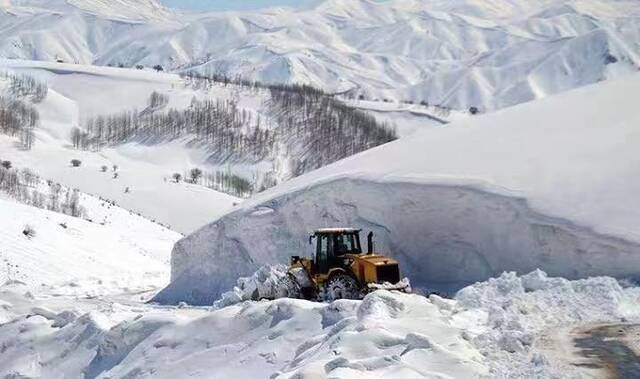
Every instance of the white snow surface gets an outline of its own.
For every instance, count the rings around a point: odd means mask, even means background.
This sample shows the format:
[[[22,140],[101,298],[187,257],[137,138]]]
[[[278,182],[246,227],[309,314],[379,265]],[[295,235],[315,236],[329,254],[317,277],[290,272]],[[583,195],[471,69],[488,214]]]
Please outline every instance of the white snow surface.
[[[376,250],[399,259],[403,276],[410,277],[413,286],[450,290],[509,271],[524,273],[540,268],[553,275],[577,278],[598,275],[623,277],[640,275],[640,235],[636,232],[640,214],[637,197],[640,192],[640,161],[638,157],[640,109],[635,105],[635,94],[640,93],[640,75],[625,79],[602,83],[490,114],[451,123],[448,127],[420,131],[410,137],[376,148],[297,178],[245,202],[236,210],[177,243],[172,255],[172,284],[157,297],[159,301],[210,304],[239,277],[249,275],[261,265],[287,262],[291,255],[312,255],[306,238],[315,228],[347,225],[375,231]]]
[[[86,210],[89,221],[16,203],[9,199],[0,199],[0,283],[19,281],[37,290],[46,288],[56,295],[98,296],[107,293],[146,291],[156,289],[168,282],[170,252],[173,244],[180,238],[179,234],[120,208],[83,194],[80,203]],[[22,231],[29,225],[35,232],[35,236],[25,236]]]
[[[368,295],[362,301],[340,300],[329,304],[290,299],[257,302],[247,301],[221,308],[158,307],[121,296],[103,297],[99,299],[52,296],[45,290],[31,293],[26,286],[14,282],[0,286],[0,315],[8,321],[0,324],[0,344],[4,347],[0,358],[0,375],[9,377],[174,378],[198,377],[207,378],[232,377],[281,378],[320,377],[360,378],[503,377],[580,377],[581,369],[574,367],[560,373],[537,344],[540,333],[559,327],[573,327],[592,322],[637,322],[640,318],[640,290],[636,287],[623,288],[612,278],[601,277],[575,281],[548,277],[544,272],[536,271],[520,277],[511,273],[464,288],[452,301],[433,295],[427,297],[380,290]],[[279,271],[266,267],[265,272]]]
[[[91,64],[162,65],[167,69],[225,73],[263,81],[308,83],[333,92],[351,91],[375,99],[414,100],[464,110],[474,106],[483,111],[502,108],[588,84],[637,72],[640,65],[640,7],[636,1],[576,0],[425,1],[415,0],[395,0],[380,2],[368,0],[326,0],[311,9],[299,10],[280,8],[251,11],[175,14],[165,9],[154,0],[136,1],[75,0],[71,1],[14,0],[0,7],[0,28],[3,34],[0,49],[1,57]]]
[[[449,309],[439,307],[425,298],[381,291],[361,301],[339,301],[332,304],[311,303],[303,300],[281,299],[271,302],[249,302],[215,310],[181,308],[171,309],[115,304],[96,309],[82,302],[75,306],[77,310],[65,314],[41,307],[33,309],[30,317],[21,317],[0,326],[0,340],[5,348],[0,357],[0,375],[38,377],[125,377],[184,378],[188,377],[215,378],[240,377],[267,378],[328,377],[359,378],[391,377],[408,378],[450,375],[457,377],[476,377],[487,372],[484,359],[471,343],[462,339],[462,328],[452,325]],[[16,303],[24,301],[19,288],[3,288],[0,295]]]

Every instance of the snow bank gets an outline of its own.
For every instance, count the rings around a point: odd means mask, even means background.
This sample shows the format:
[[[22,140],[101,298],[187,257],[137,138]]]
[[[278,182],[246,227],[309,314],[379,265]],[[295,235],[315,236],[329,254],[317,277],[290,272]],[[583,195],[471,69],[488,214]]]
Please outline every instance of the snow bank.
[[[237,279],[237,285],[230,291],[223,293],[220,300],[218,300],[214,303],[214,307],[221,308],[249,300],[272,299],[283,297],[286,295],[286,287],[283,287],[283,279],[287,277],[288,267],[284,265],[279,265],[271,266],[265,265],[256,271],[252,276]]]
[[[222,308],[158,307],[137,303],[116,303],[107,298],[93,300],[26,295],[22,285],[0,286],[0,309],[10,309],[6,323],[0,325],[0,376],[129,377],[179,378],[187,376],[284,378],[321,377],[359,378],[366,377],[412,378],[417,377],[556,377],[548,358],[536,345],[543,332],[562,326],[578,326],[590,322],[640,321],[640,289],[636,287],[623,288],[612,278],[600,277],[574,281],[548,277],[544,272],[535,271],[523,276],[510,273],[462,289],[453,301],[433,295],[426,297],[382,290],[369,294],[362,300],[341,300],[328,304],[291,299],[268,301],[246,301]],[[280,270],[263,268],[250,280],[267,284]],[[573,374],[565,370],[563,377]]]
[[[640,91],[640,75],[631,80],[608,82],[483,116],[452,123],[446,128],[427,130],[336,163],[295,179],[245,202],[238,210],[221,218],[176,244],[172,257],[172,283],[157,299],[172,303],[183,300],[197,304],[210,304],[239,277],[249,275],[261,265],[287,262],[290,255],[312,255],[306,236],[316,228],[346,225],[375,231],[376,249],[399,259],[404,276],[408,276],[414,286],[450,290],[509,271],[524,273],[540,268],[553,275],[572,279],[600,275],[616,277],[640,275],[640,237],[637,232],[640,213],[637,198],[640,188],[637,147],[640,142],[635,120],[640,120],[640,110],[635,104],[634,94]]]
[[[314,228],[335,225],[353,225],[376,232],[376,250],[388,253],[400,261],[402,275],[410,278],[413,286],[451,291],[475,281],[483,280],[509,270],[528,272],[540,267],[554,275],[566,275],[572,278],[607,273],[617,277],[631,276],[638,273],[638,245],[594,233],[588,229],[536,213],[524,200],[492,194],[468,188],[401,183],[378,183],[366,180],[343,179],[313,187],[305,191],[295,192],[262,205],[274,209],[273,213],[253,215],[250,210],[233,213],[176,244],[172,259],[172,284],[155,298],[161,302],[175,303],[185,301],[195,304],[211,304],[222,292],[233,285],[236,277],[245,275],[257,269],[261,263],[287,262],[291,255],[312,255],[307,236]]]

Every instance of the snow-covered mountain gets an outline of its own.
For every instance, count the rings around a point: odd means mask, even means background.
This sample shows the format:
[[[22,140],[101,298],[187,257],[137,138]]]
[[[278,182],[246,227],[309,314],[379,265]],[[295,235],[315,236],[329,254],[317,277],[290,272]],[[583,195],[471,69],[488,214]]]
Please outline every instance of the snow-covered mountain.
[[[173,17],[171,13],[155,0],[5,0],[0,5],[5,12],[19,14],[23,12],[27,14],[31,13],[32,15],[46,13],[51,13],[59,15],[77,13],[83,13],[87,16],[91,15],[100,18],[126,22],[162,21],[166,21]]]
[[[571,278],[604,275],[619,277],[636,277],[640,275],[640,237],[637,228],[640,212],[636,199],[640,189],[640,162],[636,151],[640,141],[637,125],[640,117],[635,94],[640,93],[640,74],[627,79],[598,84],[478,117],[452,123],[448,127],[419,131],[412,136],[367,151],[297,178],[248,200],[236,210],[176,244],[172,260],[172,283],[157,299],[172,302],[184,300],[205,304],[210,303],[239,276],[252,272],[261,264],[286,263],[290,256],[312,255],[306,237],[316,228],[346,225],[376,231],[377,249],[398,258],[405,273],[418,286],[453,289],[512,270],[524,273],[539,268],[553,274]]]
[[[378,99],[386,98],[428,103],[459,109],[477,108],[482,111],[505,107],[635,71],[640,67],[640,5],[633,1],[575,0],[553,1],[546,0],[450,1],[395,0],[383,2],[364,0],[326,0],[308,11],[280,8],[257,11],[198,14],[175,14],[152,0],[138,2],[85,0],[61,1],[14,0],[0,8],[0,57],[15,58],[132,66],[138,64],[149,66],[160,64],[167,69],[225,73],[263,81],[308,83],[333,92],[349,91],[350,95]]]

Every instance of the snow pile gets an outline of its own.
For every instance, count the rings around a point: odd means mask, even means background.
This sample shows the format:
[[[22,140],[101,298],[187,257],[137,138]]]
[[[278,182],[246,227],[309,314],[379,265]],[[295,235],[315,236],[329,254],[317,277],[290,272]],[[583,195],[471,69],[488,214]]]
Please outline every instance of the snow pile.
[[[220,308],[251,300],[272,299],[276,299],[288,296],[289,291],[288,287],[289,283],[286,279],[288,275],[288,266],[284,265],[265,265],[256,271],[252,276],[239,278],[236,285],[232,290],[222,293],[221,298],[213,303],[215,308]],[[409,278],[404,278],[398,283],[392,284],[388,283],[378,284],[369,284],[370,288],[380,290],[387,290],[389,291],[401,289],[408,293],[412,292]]]
[[[214,303],[214,307],[219,308],[236,304],[244,301],[266,299],[274,299],[282,297],[282,294],[286,294],[286,287],[283,287],[284,284],[283,279],[287,277],[288,267],[284,265],[277,265],[273,266],[265,265],[255,272],[252,276],[239,278],[235,287],[230,291],[223,293],[220,300],[218,300]]]
[[[0,326],[0,345],[4,346],[0,359],[0,376],[131,377],[177,378],[186,376],[219,377],[297,378],[302,377],[434,377],[438,376],[475,377],[487,374],[486,360],[463,336],[465,330],[452,324],[450,310],[419,296],[380,291],[369,295],[362,301],[341,301],[325,304],[289,299],[245,303],[215,310],[180,308],[171,309],[113,304],[109,307],[92,307],[81,304],[85,313],[63,314],[59,311],[42,308]]]
[[[455,297],[457,309],[460,313],[479,311],[486,315],[486,330],[473,338],[474,344],[492,360],[493,374],[502,377],[530,376],[539,375],[550,367],[546,367],[548,360],[535,347],[536,338],[541,332],[555,328],[579,325],[598,322],[623,322],[640,320],[640,292],[637,287],[623,289],[617,280],[607,277],[596,277],[572,281],[562,278],[550,278],[543,271],[537,270],[526,275],[520,276],[510,272],[484,282],[474,284],[459,291]]]
[[[523,274],[539,268],[553,275],[573,279],[591,276],[634,277],[640,274],[640,238],[637,228],[640,217],[637,195],[640,191],[640,163],[636,148],[640,142],[637,125],[640,115],[634,96],[640,89],[640,75],[627,80],[603,83],[501,111],[452,123],[448,127],[418,132],[412,137],[381,146],[294,179],[243,203],[237,209],[177,243],[172,254],[172,282],[158,299],[171,303],[182,301],[197,304],[210,304],[239,277],[251,274],[262,265],[288,262],[290,256],[311,256],[313,252],[306,241],[314,229],[347,225],[376,232],[376,250],[399,260],[402,275],[410,278],[414,288],[429,287],[435,290],[457,290],[475,281],[482,281],[506,271],[515,271]]]

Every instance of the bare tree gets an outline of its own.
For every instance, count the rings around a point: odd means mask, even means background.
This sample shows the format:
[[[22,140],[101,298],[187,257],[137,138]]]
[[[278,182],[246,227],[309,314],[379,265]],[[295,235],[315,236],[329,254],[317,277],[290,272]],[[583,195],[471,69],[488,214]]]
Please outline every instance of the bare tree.
[[[20,137],[23,147],[28,150],[32,148],[34,141],[34,134],[33,129],[35,129],[39,122],[39,114],[34,107],[21,100],[11,99],[0,97],[0,133],[15,137]]]
[[[191,182],[195,184],[199,181],[203,174],[202,170],[198,169],[199,168],[195,168],[190,171]]]

